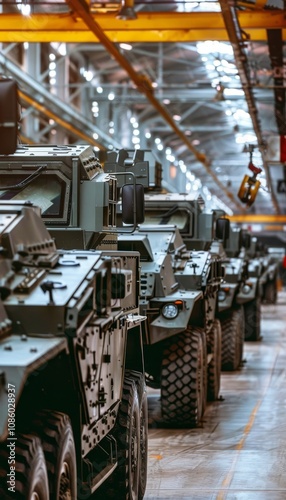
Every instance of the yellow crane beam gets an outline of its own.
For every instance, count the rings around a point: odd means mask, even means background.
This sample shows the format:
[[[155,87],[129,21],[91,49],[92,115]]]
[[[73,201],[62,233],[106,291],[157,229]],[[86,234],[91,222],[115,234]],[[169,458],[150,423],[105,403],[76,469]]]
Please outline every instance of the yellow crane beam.
[[[228,216],[231,222],[239,223],[256,224],[271,224],[278,225],[276,224],[286,225],[286,215],[279,215],[259,214],[236,214],[232,216]]]
[[[178,13],[174,12],[162,13],[157,12],[151,13],[139,13],[136,20],[121,20],[116,18],[116,13],[95,14],[90,12],[91,16],[112,43],[159,42],[192,42],[208,40],[214,40],[229,41],[228,36],[221,13],[217,12]],[[100,43],[99,38],[91,31],[80,17],[74,13],[50,13],[46,12],[42,14],[32,14],[26,17],[19,13],[0,14],[0,42],[35,42],[46,43],[51,42],[82,43]],[[286,40],[286,19],[283,11],[255,11],[249,10],[239,12],[238,16],[241,27],[252,41],[267,41],[266,29],[282,29],[283,40]]]
[[[155,110],[156,109],[170,127],[188,148],[199,162],[203,165],[206,170],[220,188],[229,198],[238,209],[242,211],[242,208],[232,193],[223,184],[210,167],[209,161],[205,154],[197,150],[189,140],[182,130],[180,129],[167,109],[153,94],[154,90],[151,83],[146,75],[137,72],[129,62],[122,54],[117,47],[107,36],[100,26],[95,20],[91,14],[84,0],[66,0],[73,12],[81,18],[92,33],[97,36],[101,43],[125,71],[136,86],[138,91],[142,92]]]

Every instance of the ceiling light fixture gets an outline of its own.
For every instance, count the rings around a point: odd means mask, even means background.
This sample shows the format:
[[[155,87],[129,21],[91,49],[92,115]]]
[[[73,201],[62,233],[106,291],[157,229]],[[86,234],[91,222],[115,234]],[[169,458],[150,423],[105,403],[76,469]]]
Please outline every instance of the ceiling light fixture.
[[[137,16],[134,9],[134,0],[122,0],[121,3],[121,7],[116,17],[117,19],[126,20],[132,20],[137,19]]]
[[[121,49],[130,51],[131,49],[132,51],[132,45],[125,43],[120,43],[119,45]]]

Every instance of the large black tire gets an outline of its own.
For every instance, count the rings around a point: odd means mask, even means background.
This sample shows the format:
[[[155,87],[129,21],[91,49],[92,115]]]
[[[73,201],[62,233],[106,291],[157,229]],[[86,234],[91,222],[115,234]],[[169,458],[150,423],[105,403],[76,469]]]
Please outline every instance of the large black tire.
[[[277,288],[276,279],[268,281],[265,285],[263,299],[265,303],[270,304],[276,304],[277,300]]]
[[[245,329],[244,311],[243,306],[239,306],[223,313],[220,315],[222,334],[222,346],[221,369],[224,371],[234,371],[239,369],[241,365],[243,356],[244,335]]]
[[[7,473],[11,471],[8,463],[8,459],[11,454],[10,451],[8,456],[8,449],[5,442],[5,448],[1,448],[0,453],[0,498],[7,500],[11,499],[24,500],[35,498],[42,500],[50,500],[49,492],[48,477],[44,454],[40,440],[37,436],[26,434],[28,435],[17,435],[16,450],[15,491],[7,490],[12,485],[7,483]]]
[[[139,497],[139,487],[140,477],[139,473],[140,461],[140,413],[138,393],[135,382],[127,377],[124,381],[122,399],[113,434],[116,440],[118,447],[118,465],[111,477],[107,481],[104,490],[107,498],[113,498],[117,500],[137,500]]]
[[[191,427],[197,426],[200,422],[203,416],[205,404],[205,397],[206,373],[207,367],[204,344],[204,339],[203,334],[199,328],[193,329],[188,328],[185,332],[173,338],[173,340],[166,344],[163,354],[161,374],[161,413],[163,421],[171,425]]]
[[[208,353],[207,342],[207,338],[206,333],[202,330],[201,329],[200,333],[202,337],[203,345],[203,364],[206,368],[204,371],[204,384],[202,397],[203,399],[202,414],[203,416],[206,409],[207,403],[207,398],[208,378],[208,372],[207,359]]]
[[[221,367],[221,348],[222,338],[221,325],[219,320],[215,318],[214,322],[213,327],[208,337],[209,339],[209,350],[212,355],[212,359],[208,365],[208,374],[207,393],[207,397],[208,401],[214,401],[218,399],[220,389]]]
[[[32,424],[35,431],[41,439],[47,465],[49,482],[50,496],[50,500],[67,500],[65,499],[77,500],[77,478],[76,455],[72,426],[69,418],[66,414],[54,411],[43,410],[36,415]]]
[[[261,302],[259,296],[253,300],[249,302],[244,304],[245,322],[245,340],[250,341],[257,341],[261,340]]]
[[[140,415],[140,454],[139,475],[138,500],[142,500],[144,496],[146,488],[147,482],[148,451],[148,405],[146,384],[144,375],[142,373],[135,371],[126,371],[126,377],[130,378],[135,381],[138,394]]]

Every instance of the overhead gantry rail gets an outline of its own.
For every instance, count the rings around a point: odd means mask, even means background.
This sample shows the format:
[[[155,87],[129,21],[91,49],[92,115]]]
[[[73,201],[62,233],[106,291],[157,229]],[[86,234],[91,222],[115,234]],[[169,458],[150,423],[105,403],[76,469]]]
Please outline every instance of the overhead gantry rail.
[[[286,215],[278,215],[258,214],[234,214],[236,215],[228,216],[228,217],[232,222],[241,223],[246,223],[259,224],[263,223],[272,224],[281,224],[286,225]]]
[[[219,0],[224,21],[228,33],[228,37],[233,49],[236,65],[248,107],[248,111],[252,121],[253,127],[257,140],[263,163],[263,167],[265,171],[268,189],[269,189],[272,202],[276,214],[280,214],[280,209],[273,187],[269,169],[266,161],[265,146],[260,123],[258,116],[258,112],[251,84],[247,54],[245,50],[245,33],[240,25],[238,11],[235,5],[230,4],[228,0]]]
[[[65,0],[71,8],[71,12],[59,13],[52,13],[53,8],[51,3],[51,13],[35,14],[25,17],[18,13],[8,14],[0,14],[0,42],[50,42],[54,41],[70,43],[101,43],[127,72],[140,91],[145,96],[196,158],[201,163],[217,185],[240,211],[244,209],[224,184],[220,182],[213,170],[207,157],[201,152],[196,150],[185,135],[159,101],[155,98],[151,84],[143,75],[138,74],[117,49],[116,43],[125,42],[192,42],[212,39],[224,41],[229,41],[229,36],[221,13],[147,13],[138,13],[137,19],[130,21],[116,19],[116,13],[95,14],[83,0]],[[279,28],[284,38],[286,34],[285,18],[281,11],[269,10],[263,10],[237,12],[241,27],[253,41],[257,40],[262,41],[267,39],[267,30]]]
[[[252,226],[258,226],[257,230],[260,234],[262,230],[263,233],[268,232],[281,232],[285,234],[286,220],[286,215],[278,215],[256,214],[236,214],[228,217],[230,221],[235,224],[240,224],[238,225],[245,224],[249,228]]]
[[[90,16],[99,26],[112,43],[118,43],[146,43],[150,42],[157,43],[162,42],[169,43],[192,42],[208,40],[229,41],[228,33],[225,27],[223,18],[220,12],[200,12],[186,13],[168,12],[138,13],[136,20],[121,20],[116,18],[116,13],[93,14],[91,10]],[[76,12],[52,13],[53,4],[51,3],[51,13],[33,14],[27,17],[19,13],[0,13],[0,42],[32,42],[47,43],[55,41],[70,43],[100,43],[99,37],[89,30],[86,24]],[[252,41],[267,41],[267,29],[282,29],[282,39],[286,40],[286,26],[285,13],[280,10],[250,10],[237,13],[241,29],[247,32]]]

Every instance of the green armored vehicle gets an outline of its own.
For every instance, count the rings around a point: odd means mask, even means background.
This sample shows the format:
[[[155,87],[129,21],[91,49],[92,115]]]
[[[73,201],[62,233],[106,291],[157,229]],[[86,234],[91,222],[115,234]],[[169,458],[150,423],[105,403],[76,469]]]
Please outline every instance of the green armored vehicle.
[[[121,499],[143,499],[147,476],[147,440],[148,418],[142,342],[145,320],[139,311],[139,253],[118,251],[113,216],[116,203],[116,178],[102,175],[91,148],[80,146],[72,148],[48,147],[21,147],[15,153],[5,145],[4,156],[0,156],[0,223],[1,242],[0,265],[0,368],[2,389],[0,399],[0,497],[4,499],[15,498],[51,500],[88,498],[103,488],[105,497]],[[80,177],[92,185],[92,196],[96,191],[96,202],[90,215],[92,221],[96,220],[96,229],[105,231],[104,235],[96,235],[94,229],[79,230]],[[42,213],[48,225],[59,224],[59,240],[70,242],[71,250],[59,250],[43,221]],[[97,243],[103,241],[102,250],[94,249]],[[63,156],[70,158],[66,166]]]
[[[159,225],[161,221],[175,222],[179,230],[189,252],[207,252],[212,260],[225,268],[217,296],[216,317],[220,320],[222,332],[222,341],[221,366],[223,370],[236,370],[241,366],[243,355],[244,329],[244,308],[236,299],[243,298],[243,288],[246,278],[245,266],[242,260],[227,255],[225,247],[229,230],[228,220],[218,218],[215,212],[205,213],[203,201],[198,197],[192,194],[183,194],[170,193],[166,194],[145,194],[145,218],[149,220],[156,220]]]
[[[224,246],[227,241],[231,242],[232,238],[227,239],[229,223],[221,218],[222,212],[218,211],[209,213],[205,212],[204,200],[196,194],[162,193],[159,176],[154,174],[153,190],[147,189],[145,196],[145,222],[158,225],[167,224],[172,224],[177,227],[188,250],[192,252],[207,252],[212,260],[225,268],[225,274],[223,282],[220,286],[220,291],[217,296],[216,317],[222,321],[222,369],[227,370],[237,370],[242,363],[244,336],[244,308],[242,303],[249,300],[248,289],[243,288],[247,278],[245,262],[236,256],[229,257]],[[151,156],[150,152],[141,151],[141,157],[149,160]],[[152,170],[156,173],[156,167],[153,160]]]
[[[227,233],[221,230],[222,218],[222,211],[216,210],[210,213],[205,213],[202,201],[192,194],[178,194],[174,193],[162,194],[150,194],[145,195],[145,220],[153,219],[158,223],[176,221],[177,226],[188,249],[202,249],[207,250],[213,255],[220,259],[225,269],[225,276],[218,295],[218,317],[221,321],[222,333],[222,370],[237,370],[241,365],[243,358],[243,347],[244,339],[257,341],[260,337],[261,310],[260,287],[258,277],[248,267],[250,262],[246,257],[246,253],[249,243],[243,243],[243,229],[230,227]]]
[[[240,264],[243,270],[242,277],[240,284],[239,290],[235,298],[237,303],[242,304],[244,311],[245,324],[244,333],[245,340],[259,340],[261,337],[260,333],[261,329],[261,289],[259,275],[256,268],[256,264],[247,258],[247,254],[250,244],[250,236],[243,229],[236,227],[231,227],[230,236],[225,245],[226,253],[230,260],[235,259],[242,264]]]
[[[136,232],[129,225],[120,228],[121,236],[115,233],[119,186],[127,185],[127,191],[122,186],[122,224],[132,222],[135,214],[138,222],[142,222],[142,208],[139,200],[133,195],[132,172],[126,176],[119,172],[114,175],[102,169],[91,147],[87,146],[20,146],[14,154],[0,158],[1,188],[0,199],[27,200],[40,205],[43,219],[58,248],[89,250],[100,250],[110,256],[111,251],[118,252],[122,258],[132,252],[139,252],[141,269],[140,288],[140,314],[147,317],[147,324],[143,331],[145,369],[151,384],[161,384],[161,403],[163,420],[176,425],[198,425],[204,412],[207,396],[211,399],[217,399],[220,379],[220,324],[215,318],[216,295],[221,278],[220,269],[199,255],[191,263],[179,233],[175,228],[166,228],[162,248],[150,247],[151,236]],[[132,273],[123,267],[119,279],[122,284],[122,295],[131,290]],[[185,281],[187,272],[194,275],[197,284],[193,291],[180,286],[179,278]],[[171,360],[174,340],[181,343],[176,352],[176,385],[171,370],[174,365]],[[181,360],[181,346],[186,353],[184,358],[188,371],[182,379]],[[148,361],[154,357],[159,359],[160,375],[151,368],[156,364]],[[145,165],[139,161],[139,180],[145,180]],[[145,345],[157,344],[148,357]],[[190,332],[190,323],[196,331]],[[175,276],[173,266],[177,267]]]
[[[249,248],[246,253],[246,257],[248,261],[249,272],[258,272],[262,304],[275,304],[277,301],[277,291],[278,269],[278,260],[268,252],[268,248],[259,241],[256,236],[250,235],[250,243]]]
[[[0,202],[1,234],[1,315],[0,363],[2,384],[0,432],[1,443],[0,454],[1,498],[14,498],[16,492],[24,498],[58,499],[87,497],[113,472],[114,478],[110,488],[118,491],[116,498],[129,498],[130,491],[137,491],[138,497],[143,498],[146,480],[147,436],[146,426],[147,416],[141,344],[142,317],[138,315],[138,258],[137,254],[123,255],[120,251],[109,255],[99,251],[57,251],[54,243],[40,218],[40,211],[28,202]]]
[[[119,248],[126,251],[131,249],[139,251],[141,256],[141,275],[140,306],[141,314],[147,315],[148,327],[144,340],[144,357],[147,376],[147,385],[160,389],[161,410],[164,421],[176,425],[198,425],[203,415],[206,400],[211,401],[218,399],[220,384],[221,360],[221,334],[220,323],[216,316],[218,290],[223,276],[222,269],[219,259],[213,258],[208,251],[199,250],[190,252],[183,241],[179,230],[174,221],[154,220],[147,214],[147,221],[139,225],[136,231],[129,235],[125,233],[119,237]],[[118,152],[108,152],[104,167],[105,172],[131,177],[130,172],[143,184],[145,188],[149,187],[149,165],[144,156],[144,152],[136,150],[131,157],[129,152],[123,150]]]

